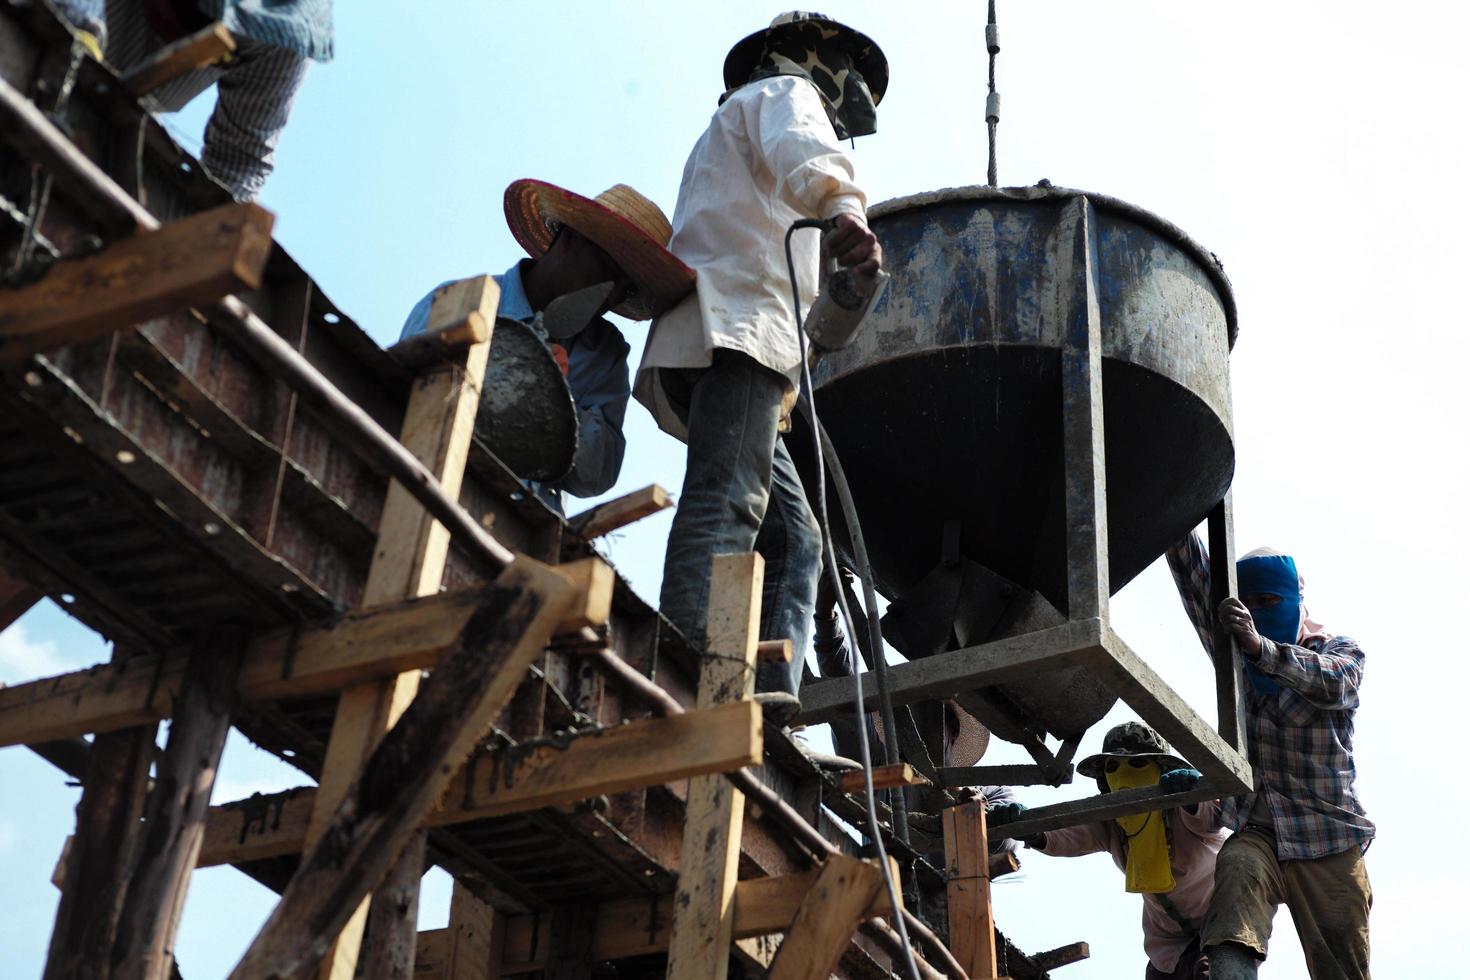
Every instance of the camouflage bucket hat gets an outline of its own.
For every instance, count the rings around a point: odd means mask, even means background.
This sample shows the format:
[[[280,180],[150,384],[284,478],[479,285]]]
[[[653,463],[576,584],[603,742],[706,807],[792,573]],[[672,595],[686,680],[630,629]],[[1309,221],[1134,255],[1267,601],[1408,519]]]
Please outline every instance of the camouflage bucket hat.
[[[1127,722],[1108,731],[1104,738],[1101,752],[1088,757],[1077,764],[1076,771],[1081,775],[1094,778],[1102,777],[1107,760],[1139,758],[1157,762],[1162,773],[1177,769],[1188,768],[1188,764],[1173,754],[1171,748],[1162,736],[1147,726],[1137,722]]]
[[[804,11],[789,11],[774,18],[768,28],[756,32],[739,41],[728,54],[723,68],[725,88],[731,89],[745,83],[760,64],[762,54],[769,41],[810,34],[813,42],[824,39],[833,40],[850,53],[853,66],[863,77],[873,98],[874,105],[880,103],[886,90],[889,72],[886,57],[874,41],[860,32],[819,13]]]

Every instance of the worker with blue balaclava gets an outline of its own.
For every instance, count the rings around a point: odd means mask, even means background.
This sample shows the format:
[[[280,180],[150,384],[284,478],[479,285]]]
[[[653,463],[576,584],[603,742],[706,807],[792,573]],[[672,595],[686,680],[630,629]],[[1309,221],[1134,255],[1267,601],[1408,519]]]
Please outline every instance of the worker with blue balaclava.
[[[1209,558],[1197,533],[1169,551],[1167,558],[1186,608],[1206,648],[1212,654],[1215,619],[1231,631],[1246,667],[1245,712],[1249,759],[1255,771],[1255,792],[1223,801],[1221,818],[1234,833],[1218,855],[1214,894],[1200,932],[1213,980],[1252,980],[1266,955],[1274,915],[1283,902],[1290,909],[1312,980],[1366,980],[1370,976],[1368,918],[1373,897],[1363,857],[1376,832],[1355,791],[1354,726],[1366,655],[1352,638],[1330,634],[1307,616],[1302,581],[1293,557],[1268,548],[1250,552],[1237,563],[1238,594],[1211,608]]]

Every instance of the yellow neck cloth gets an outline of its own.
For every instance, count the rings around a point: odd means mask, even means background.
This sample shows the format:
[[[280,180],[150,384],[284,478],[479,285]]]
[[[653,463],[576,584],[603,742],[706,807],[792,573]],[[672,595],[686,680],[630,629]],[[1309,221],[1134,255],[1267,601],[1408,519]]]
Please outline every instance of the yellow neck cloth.
[[[1125,889],[1131,893],[1165,893],[1171,891],[1175,884],[1170,862],[1163,812],[1156,810],[1115,819],[1126,837]],[[1127,760],[1120,760],[1121,764],[1104,774],[1111,791],[1156,785],[1161,777],[1158,763],[1149,762],[1141,766],[1134,766]]]

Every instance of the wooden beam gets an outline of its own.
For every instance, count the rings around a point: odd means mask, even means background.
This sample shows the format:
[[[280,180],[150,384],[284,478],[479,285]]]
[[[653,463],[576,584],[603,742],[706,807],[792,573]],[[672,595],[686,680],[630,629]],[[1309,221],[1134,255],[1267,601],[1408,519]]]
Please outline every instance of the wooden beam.
[[[761,709],[753,702],[741,702],[664,718],[649,718],[572,738],[523,745],[477,755],[458,773],[438,807],[425,818],[427,826],[443,826],[575,802],[597,796],[760,764],[762,757]],[[260,797],[215,807],[211,811],[200,862],[204,867],[302,852],[316,789],[304,788],[272,797]]]
[[[347,787],[326,826],[315,837],[278,905],[232,974],[234,980],[297,975],[325,959],[345,924],[444,795],[453,777],[499,714],[575,598],[572,585],[551,569],[519,556],[495,581],[499,601],[474,619],[466,630],[464,647],[442,662],[368,759],[359,777]]]
[[[249,642],[239,676],[239,698],[246,703],[330,694],[349,687],[431,667],[457,645],[465,625],[484,600],[483,592],[474,589],[423,597],[350,612],[334,622],[300,628],[285,628],[258,635]],[[163,720],[175,710],[188,656],[151,654],[132,658],[126,663],[98,665],[67,674],[0,689],[0,747],[57,740]],[[557,628],[557,635],[572,634],[589,625],[603,626],[610,616],[613,569],[600,559],[589,558],[557,567],[582,584],[585,591]]]
[[[759,641],[757,647],[757,662],[762,663],[790,663],[794,655],[793,642],[789,639]]]
[[[972,980],[987,980],[997,977],[997,966],[994,923],[990,899],[989,856],[984,803],[976,802],[944,810],[943,829],[948,881],[947,886],[949,929],[949,945],[955,957]]]
[[[358,967],[358,976],[363,980],[412,980],[416,975],[416,941],[405,948],[396,938],[405,932],[416,936],[420,885],[426,866],[427,832],[420,828],[409,839],[403,850],[373,894]]]
[[[220,23],[214,23],[162,48],[142,63],[122,75],[122,82],[135,96],[142,97],[183,75],[221,60],[236,50],[236,43],[230,32]]]
[[[156,735],[156,725],[147,725],[99,736],[92,745],[83,792],[77,807],[77,829],[66,859],[65,876],[44,974],[45,980],[72,980],[77,977],[106,976],[132,858],[142,831],[141,819]]]
[[[674,897],[665,895],[655,900],[626,898],[599,906],[592,928],[591,959],[599,962],[662,953],[668,949]],[[736,884],[732,936],[736,941],[785,932],[795,917],[803,899],[816,883],[820,868],[803,872],[742,880]],[[540,971],[545,966],[547,923],[544,915],[510,916],[504,924],[504,955],[502,971],[507,976]],[[880,889],[862,914],[865,919],[892,913],[885,889]],[[896,862],[889,858],[894,875],[898,873]]]
[[[232,635],[218,638],[213,646],[196,650],[187,670],[181,699],[147,802],[137,868],[130,881],[112,956],[114,980],[170,980],[174,971],[174,943],[189,883],[202,844],[209,803],[224,745],[233,720],[237,674],[243,650],[243,637]]]
[[[404,368],[415,373],[456,356],[462,351],[474,344],[491,340],[492,326],[478,310],[470,310],[463,319],[432,331],[415,334],[401,340],[386,350]]]
[[[769,980],[826,980],[831,974],[878,891],[883,888],[883,874],[879,865],[841,854],[834,854],[827,858],[815,883],[802,902],[788,929],[768,975]]]
[[[34,354],[128,328],[162,315],[213,303],[228,295],[258,288],[271,247],[272,214],[255,204],[242,203],[226,205],[117,242],[90,256],[58,262],[38,281],[19,288],[0,290],[0,364],[13,363]]]
[[[577,534],[589,540],[601,537],[671,506],[673,502],[664,487],[654,484],[597,505],[570,518],[567,522]]]
[[[745,797],[721,776],[700,776],[689,780],[667,973],[670,980],[726,980],[734,919],[734,902]],[[713,557],[706,632],[707,648],[700,672],[696,702],[699,709],[748,698],[752,695],[764,567],[762,557],[753,553]]]
[[[9,575],[0,568],[0,631],[4,631],[45,596],[44,592],[27,582]]]
[[[1090,945],[1086,942],[1075,942],[1065,946],[1035,954],[1030,957],[1031,961],[1039,971],[1046,972],[1090,958]]]
[[[892,789],[897,787],[920,786],[929,785],[929,780],[917,772],[907,762],[874,767],[872,772],[874,789]],[[846,794],[863,793],[867,790],[863,772],[848,772],[841,775],[838,780],[839,791]]]

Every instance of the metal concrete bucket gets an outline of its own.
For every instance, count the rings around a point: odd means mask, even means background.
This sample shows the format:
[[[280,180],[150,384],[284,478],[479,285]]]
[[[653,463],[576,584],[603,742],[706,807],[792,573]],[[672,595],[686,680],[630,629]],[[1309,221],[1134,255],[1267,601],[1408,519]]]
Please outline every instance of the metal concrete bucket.
[[[894,603],[884,634],[911,658],[1049,625],[1066,613],[1065,486],[1063,466],[1061,360],[1064,329],[1054,311],[1058,279],[1076,275],[1074,252],[1056,233],[1062,210],[1084,196],[1092,209],[1095,292],[1101,312],[1110,584],[1115,593],[1206,515],[1228,487],[1234,468],[1227,359],[1236,329],[1231,287],[1213,256],[1172,225],[1146,211],[1106,197],[1051,187],[1004,189],[972,186],[888,201],[869,212],[893,281],[851,347],[822,357],[812,370],[818,411],[842,459],[860,514],[879,587]],[[1059,735],[1079,733],[1106,713],[1114,696],[1086,675],[1067,670],[990,692],[1001,709],[982,717],[1001,737],[1016,738],[1021,718]],[[803,456],[809,442],[793,437],[792,449]]]

